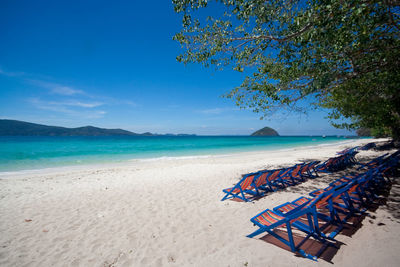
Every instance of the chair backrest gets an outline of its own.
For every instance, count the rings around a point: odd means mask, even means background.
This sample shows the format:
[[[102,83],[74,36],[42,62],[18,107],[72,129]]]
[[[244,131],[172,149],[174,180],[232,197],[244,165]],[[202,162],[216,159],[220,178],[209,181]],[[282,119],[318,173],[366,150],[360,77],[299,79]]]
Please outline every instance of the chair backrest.
[[[320,161],[316,161],[312,162],[309,166],[309,169],[311,169],[315,168],[316,165],[320,163]]]
[[[344,191],[348,190],[347,186],[348,185],[344,184],[343,185],[335,186],[331,186],[328,190],[324,191],[323,191],[318,195],[313,198],[305,207],[309,207],[310,208],[314,206],[316,207],[314,208],[320,208],[328,205],[329,203],[329,199],[337,199]]]
[[[291,176],[295,176],[293,177],[299,176],[299,172],[302,167],[304,164],[297,164],[297,166],[296,164],[291,172]]]
[[[299,173],[302,174],[307,172],[313,169],[315,165],[319,163],[319,161],[314,161],[304,164]]]
[[[258,176],[256,180],[255,185],[258,187],[262,185],[266,184],[266,180],[267,178],[268,172],[263,172],[262,174]]]
[[[295,204],[299,206],[300,206],[308,202],[309,200],[310,202],[310,199],[306,197],[300,197],[300,198],[293,202]]]
[[[356,181],[348,190],[347,192],[350,194],[356,191],[358,187],[359,187],[363,184],[358,181]]]
[[[331,166],[336,159],[337,158],[329,158],[329,159],[322,163],[320,166],[321,169],[325,169]]]
[[[350,190],[355,190],[355,189],[357,186],[357,181],[349,181],[349,182],[335,188],[331,198],[330,200],[334,202],[342,196],[342,194],[347,193],[345,192],[350,193]]]
[[[242,179],[238,184],[242,189],[246,189],[246,188],[250,187],[254,179],[255,175],[253,173],[252,175],[248,175],[242,178]]]
[[[350,150],[354,148],[347,148],[339,152],[337,152],[337,154],[341,154],[340,155],[348,153],[350,151],[352,151]]]
[[[338,186],[344,183],[346,183],[349,181],[342,178],[340,178],[336,180],[329,184],[332,186]]]
[[[366,172],[358,179],[362,186],[366,185],[372,180],[378,176],[381,175],[381,169],[379,168],[374,168],[376,169],[371,169]]]
[[[336,157],[332,158],[332,162],[331,160],[330,164],[337,164],[343,156],[338,156],[340,157]]]
[[[360,148],[362,150],[367,150],[371,148],[376,147],[376,144],[372,142],[373,143],[369,143],[365,145]]]
[[[356,176],[350,181],[347,183],[352,183],[348,189],[348,193],[350,194],[354,192],[359,188],[365,186],[374,176],[377,172],[376,170],[370,170],[366,172],[358,175]]]
[[[376,165],[381,162],[383,161],[383,159],[390,153],[386,153],[386,154],[380,156],[374,159],[367,163],[367,165]]]
[[[280,178],[284,178],[294,167],[290,167],[282,169],[281,170],[280,172],[279,175]]]
[[[305,208],[310,208],[314,206],[317,207],[317,205],[319,205],[325,202],[329,196],[326,195],[326,192],[328,191],[325,191],[320,194],[313,197],[308,204],[305,205]]]
[[[277,169],[279,170],[275,170],[271,171],[267,177],[268,181],[272,181],[278,178],[278,176],[281,171],[281,169]]]

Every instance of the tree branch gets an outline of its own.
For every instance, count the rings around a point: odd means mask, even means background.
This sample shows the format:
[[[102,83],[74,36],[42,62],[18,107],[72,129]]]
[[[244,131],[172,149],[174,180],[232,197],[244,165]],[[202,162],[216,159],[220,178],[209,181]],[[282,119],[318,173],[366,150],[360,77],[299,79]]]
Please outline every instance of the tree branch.
[[[247,37],[241,37],[231,38],[230,41],[234,41],[253,40],[262,40],[260,39],[269,40],[273,40],[279,42],[284,42],[296,37],[300,35],[305,32],[312,27],[312,24],[308,24],[300,30],[296,32],[283,37],[277,37],[270,35],[262,35]]]

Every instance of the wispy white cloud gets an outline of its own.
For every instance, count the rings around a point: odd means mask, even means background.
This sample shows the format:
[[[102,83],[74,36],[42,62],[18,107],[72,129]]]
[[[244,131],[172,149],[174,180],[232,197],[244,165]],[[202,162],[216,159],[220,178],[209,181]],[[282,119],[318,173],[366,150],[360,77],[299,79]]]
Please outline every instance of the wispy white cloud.
[[[72,105],[84,107],[93,107],[101,105],[127,105],[136,107],[138,104],[130,100],[122,99],[117,99],[109,96],[93,95],[83,90],[74,87],[61,84],[34,79],[27,80],[32,84],[48,90],[49,94],[56,95],[67,97],[77,97],[89,99],[93,100],[97,100],[97,102],[91,103],[76,102],[74,103],[63,103],[66,105]]]
[[[46,101],[39,98],[30,98],[26,101],[31,104],[38,109],[47,110],[55,112],[62,113],[72,116],[76,117],[91,118],[100,118],[104,116],[107,112],[103,110],[93,110],[92,108],[102,105],[102,103],[85,103],[73,101],[62,102],[52,101]],[[72,109],[69,107],[80,107],[85,109],[79,110]]]
[[[23,72],[15,72],[5,71],[4,69],[0,68],[0,74],[6,76],[13,77],[22,76],[26,74]]]
[[[52,88],[51,92],[55,94],[65,95],[68,96],[80,94],[84,94],[84,91],[71,88],[72,87],[64,86],[56,86]]]
[[[27,102],[31,104],[35,107],[39,109],[47,110],[64,113],[69,114],[75,113],[74,112],[74,111],[65,107],[64,105],[60,105],[53,103],[55,102],[48,101],[44,101],[39,98],[29,98],[28,97]]]
[[[88,95],[82,90],[76,89],[70,86],[68,86],[56,83],[44,81],[42,80],[31,79],[27,80],[32,84],[46,89],[52,94],[67,96],[80,95]]]
[[[104,110],[99,110],[99,107],[125,105],[134,107],[138,107],[138,104],[128,99],[118,99],[113,97],[102,95],[98,95],[90,93],[85,89],[75,87],[75,86],[64,83],[54,82],[54,78],[41,75],[33,74],[22,72],[13,72],[6,70],[0,66],[0,75],[11,77],[25,83],[41,89],[42,90],[34,90],[38,93],[27,99],[27,102],[37,109],[46,110],[51,111],[55,113],[68,115],[72,118],[101,118],[108,112]]]
[[[71,101],[61,102],[53,102],[56,104],[60,105],[73,106],[87,108],[93,108],[104,105],[104,103],[98,102],[84,102],[72,100]]]
[[[137,107],[139,105],[133,101],[128,100],[114,99],[116,98],[106,97],[99,97],[100,100],[103,100],[108,103],[106,104],[115,105],[128,105],[133,107]]]
[[[31,98],[27,100],[32,103],[43,103],[47,105],[56,106],[72,106],[86,108],[93,108],[104,105],[104,103],[98,102],[84,102],[75,100],[61,101],[46,101],[42,100],[39,98]]]

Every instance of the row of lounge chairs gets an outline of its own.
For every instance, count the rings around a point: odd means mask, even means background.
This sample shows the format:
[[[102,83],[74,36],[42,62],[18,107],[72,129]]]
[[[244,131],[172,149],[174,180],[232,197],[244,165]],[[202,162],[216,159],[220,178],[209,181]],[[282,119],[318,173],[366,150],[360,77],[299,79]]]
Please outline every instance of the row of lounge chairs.
[[[351,150],[339,156],[331,158],[319,165],[320,161],[314,161],[306,163],[297,164],[287,168],[268,170],[262,170],[257,172],[245,174],[239,182],[234,186],[222,190],[225,194],[221,201],[232,198],[242,200],[247,202],[264,195],[269,192],[273,192],[303,182],[308,178],[313,178],[318,177],[318,172],[323,172],[327,173],[341,170],[356,163],[355,156],[358,152],[354,150]]]
[[[360,150],[360,146],[355,146],[357,147],[347,148],[339,152],[337,152],[337,154],[342,155],[347,154],[345,153],[350,153],[354,151]]]
[[[376,147],[376,144],[373,142],[369,143],[367,143],[367,144],[359,148],[359,150],[368,150]]]
[[[328,160],[321,164],[316,167],[316,171],[321,172],[328,173],[337,171],[342,170],[348,167],[357,163],[355,156],[358,152],[356,149],[350,149],[350,150],[336,157],[329,158]]]
[[[373,142],[369,143],[368,143],[363,146],[357,146],[350,148],[345,149],[342,151],[336,153],[342,155],[350,152],[364,150],[368,150],[376,147],[376,144]]]
[[[243,175],[242,179],[234,186],[223,190],[226,195],[222,199],[221,201],[234,198],[246,201],[250,201],[256,197],[262,196],[268,192],[273,192],[289,186],[297,184],[304,181],[308,178],[314,178],[318,176],[315,168],[319,161],[311,161],[313,162],[297,164],[291,167],[271,170],[263,170],[256,172]]]
[[[335,238],[342,229],[344,225],[348,223],[351,218],[363,214],[374,200],[378,197],[377,192],[382,188],[386,186],[390,181],[388,177],[393,174],[400,162],[400,151],[390,155],[386,155],[377,160],[378,164],[364,164],[365,169],[362,174],[349,176],[344,176],[332,182],[328,187],[310,192],[309,196],[303,196],[291,202],[287,202],[272,209],[266,209],[250,219],[259,229],[247,236],[251,238],[266,232],[286,246],[293,252],[316,261],[323,251],[329,246],[335,247],[336,242]],[[309,238],[312,238],[321,244],[320,248],[314,255],[302,248]],[[293,231],[296,228],[296,237],[299,241],[295,242]]]

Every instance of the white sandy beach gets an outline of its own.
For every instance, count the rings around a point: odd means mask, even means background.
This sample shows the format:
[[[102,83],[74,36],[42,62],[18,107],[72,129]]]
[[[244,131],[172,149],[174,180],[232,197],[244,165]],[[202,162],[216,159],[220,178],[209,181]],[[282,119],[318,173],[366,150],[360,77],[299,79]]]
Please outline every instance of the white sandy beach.
[[[0,266],[7,266],[275,266],[333,266],[322,258],[317,263],[301,257],[260,239],[263,235],[250,239],[245,236],[257,229],[250,222],[251,217],[262,211],[307,194],[314,188],[323,188],[328,184],[324,176],[279,192],[270,193],[259,200],[249,203],[230,201],[219,201],[223,196],[222,190],[237,182],[241,174],[267,168],[292,165],[301,161],[314,159],[325,160],[345,148],[371,142],[370,138],[341,144],[310,147],[303,149],[242,153],[222,156],[146,161],[131,161],[119,164],[81,168],[66,168],[0,175]],[[398,208],[399,185],[394,184],[386,206],[382,205],[375,211],[370,211],[358,230],[351,236],[340,234],[337,239],[343,244],[331,260],[336,266],[398,266],[400,261],[400,220]],[[373,157],[385,152],[363,151],[357,157]]]

